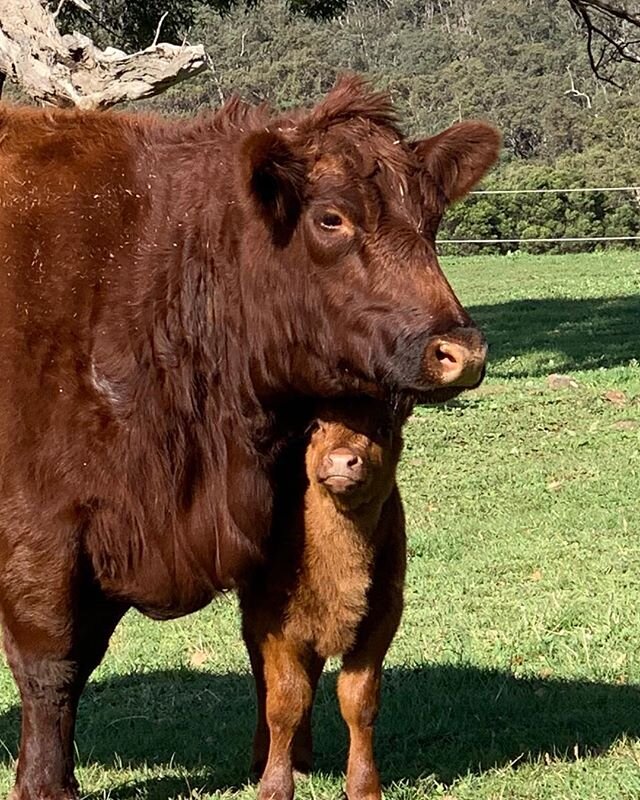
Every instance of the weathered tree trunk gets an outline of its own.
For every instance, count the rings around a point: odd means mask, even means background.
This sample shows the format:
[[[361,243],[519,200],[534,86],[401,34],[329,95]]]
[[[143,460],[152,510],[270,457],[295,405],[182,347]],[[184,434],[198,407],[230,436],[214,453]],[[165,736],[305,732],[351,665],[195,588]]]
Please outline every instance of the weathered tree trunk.
[[[89,38],[78,33],[62,36],[56,27],[54,15],[45,8],[39,0],[0,0],[0,72],[16,81],[25,92],[40,103],[60,106],[88,108],[106,108],[122,102],[133,101],[160,93],[172,85],[206,69],[206,57],[202,46],[179,46],[163,43],[153,45],[139,52],[128,54],[110,47],[101,51]],[[0,93],[4,80],[0,78]]]

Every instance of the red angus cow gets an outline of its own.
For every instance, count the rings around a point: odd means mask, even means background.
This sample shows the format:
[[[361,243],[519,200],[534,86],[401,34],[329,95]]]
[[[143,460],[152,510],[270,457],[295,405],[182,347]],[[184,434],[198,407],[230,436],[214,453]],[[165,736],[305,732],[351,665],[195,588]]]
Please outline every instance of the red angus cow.
[[[461,123],[430,139],[409,143],[397,128],[389,100],[348,77],[314,108],[281,115],[234,100],[217,112],[187,123],[144,116],[0,108],[0,604],[6,653],[22,697],[22,733],[14,800],[74,797],[73,738],[77,701],[87,678],[103,656],[114,627],[130,605],[154,617],[180,616],[204,606],[221,589],[233,586],[259,554],[272,515],[271,463],[287,433],[288,411],[302,398],[405,392],[424,402],[444,399],[481,382],[486,354],[484,339],[461,306],[439,268],[434,247],[434,235],[445,206],[471,189],[495,159],[500,145],[496,132],[484,123]]]

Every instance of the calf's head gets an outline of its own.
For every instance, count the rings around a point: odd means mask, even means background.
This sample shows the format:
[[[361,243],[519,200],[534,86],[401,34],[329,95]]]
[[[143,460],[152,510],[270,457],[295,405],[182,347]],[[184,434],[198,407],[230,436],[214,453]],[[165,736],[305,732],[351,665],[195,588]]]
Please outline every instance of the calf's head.
[[[336,380],[335,394],[356,383],[410,393],[420,402],[440,401],[479,384],[485,372],[486,340],[461,305],[440,268],[435,249],[435,235],[446,206],[464,196],[482,177],[498,155],[500,140],[496,131],[484,122],[462,122],[433,137],[417,141],[406,140],[395,123],[394,112],[386,95],[374,93],[358,78],[346,78],[312,111],[294,113],[247,135],[241,143],[244,185],[264,234],[259,259],[263,305],[277,293],[281,309],[270,317],[287,321],[273,338],[280,337],[278,360],[288,372],[288,381],[320,393],[312,377],[323,369]]]
[[[367,504],[381,505],[388,497],[394,485],[395,473],[402,447],[400,427],[392,418],[388,408],[384,404],[373,401],[359,400],[348,406],[340,407],[336,405],[323,409],[317,418],[306,452],[306,469],[309,482],[330,496],[338,507],[351,509]]]

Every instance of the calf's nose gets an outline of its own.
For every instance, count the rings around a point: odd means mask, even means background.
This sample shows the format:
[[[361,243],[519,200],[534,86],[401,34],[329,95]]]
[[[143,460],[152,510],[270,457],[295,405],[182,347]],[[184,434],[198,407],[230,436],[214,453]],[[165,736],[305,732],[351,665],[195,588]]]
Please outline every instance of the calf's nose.
[[[450,331],[446,336],[433,337],[427,346],[424,358],[424,363],[428,372],[436,376],[437,383],[441,386],[472,388],[480,383],[484,375],[486,365],[487,351],[486,341],[480,332],[472,328],[461,328]]]
[[[336,448],[325,457],[323,466],[328,475],[341,475],[353,477],[358,477],[362,471],[363,461],[361,457],[347,448]]]

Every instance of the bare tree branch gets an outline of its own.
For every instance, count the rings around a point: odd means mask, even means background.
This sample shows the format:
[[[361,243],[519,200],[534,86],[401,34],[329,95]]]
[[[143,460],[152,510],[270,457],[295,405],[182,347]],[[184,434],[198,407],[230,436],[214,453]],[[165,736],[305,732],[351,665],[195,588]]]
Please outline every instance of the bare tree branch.
[[[72,3],[79,8],[84,11],[90,12],[90,6],[83,0],[71,0]],[[68,0],[60,0],[56,9],[53,13],[53,18],[57,19],[65,4]]]
[[[567,71],[570,78],[571,88],[564,92],[565,95],[569,94],[576,97],[583,98],[586,100],[586,107],[591,110],[592,106],[592,102],[590,96],[586,93],[581,91],[576,87],[573,75],[571,71],[570,67],[567,66]]]
[[[617,66],[624,62],[640,64],[640,2],[631,3],[620,0],[614,3],[607,0],[569,0],[570,6],[582,21],[587,34],[587,49],[592,70],[598,78],[619,88],[621,86],[614,78]]]
[[[152,46],[156,46],[158,43],[162,26],[169,12],[165,11],[160,18],[157,27],[153,42],[152,41]]]
[[[163,43],[155,44],[141,51],[129,54],[115,48],[99,49],[89,38],[78,33],[62,36],[56,27],[53,14],[38,0],[2,0],[0,7],[0,72],[13,79],[35,100],[45,104],[86,108],[106,108],[122,102],[129,102],[159,94],[170,86],[203,71],[207,65],[204,48],[200,46],[179,46]]]

